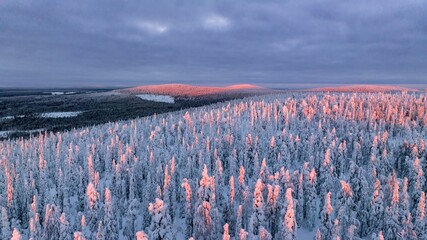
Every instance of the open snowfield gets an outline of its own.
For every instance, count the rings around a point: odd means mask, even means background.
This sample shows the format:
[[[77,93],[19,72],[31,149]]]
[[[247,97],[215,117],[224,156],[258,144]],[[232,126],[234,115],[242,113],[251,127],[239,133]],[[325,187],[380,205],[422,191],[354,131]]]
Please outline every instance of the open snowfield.
[[[25,239],[68,239],[74,236],[90,239],[131,239],[146,236],[150,239],[219,239],[229,236],[233,239],[311,239],[316,236],[320,239],[394,239],[397,235],[404,239],[426,239],[425,194],[427,190],[426,179],[427,96],[423,93],[306,93],[299,92],[248,98],[126,121],[115,122],[63,132],[42,134],[29,139],[4,140],[0,142],[0,175],[1,239],[9,239],[13,231],[19,231]]]
[[[175,103],[175,101],[174,97],[169,96],[165,95],[146,94],[145,94],[138,94],[136,96],[144,100],[157,102],[170,103]]]

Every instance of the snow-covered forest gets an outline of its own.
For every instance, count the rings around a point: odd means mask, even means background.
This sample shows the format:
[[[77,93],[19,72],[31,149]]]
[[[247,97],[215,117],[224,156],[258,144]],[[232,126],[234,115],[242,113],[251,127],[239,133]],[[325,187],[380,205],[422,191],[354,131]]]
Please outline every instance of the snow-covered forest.
[[[427,95],[404,93],[338,93],[334,94],[312,93],[281,94],[250,98],[123,122],[119,122],[59,133],[47,133],[28,139],[0,141],[0,239],[173,239],[361,239],[427,239],[426,198],[426,179]]]

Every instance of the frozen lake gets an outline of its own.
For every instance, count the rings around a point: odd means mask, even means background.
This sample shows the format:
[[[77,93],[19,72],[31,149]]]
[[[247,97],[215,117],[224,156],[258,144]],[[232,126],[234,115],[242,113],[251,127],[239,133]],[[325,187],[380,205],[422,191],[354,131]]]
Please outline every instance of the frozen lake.
[[[171,103],[175,103],[175,98],[167,95],[163,95],[147,94],[140,94],[136,96],[144,100],[152,101],[156,102]]]
[[[41,113],[40,116],[42,118],[62,118],[75,117],[82,113],[82,111],[73,111],[71,112],[51,112]]]

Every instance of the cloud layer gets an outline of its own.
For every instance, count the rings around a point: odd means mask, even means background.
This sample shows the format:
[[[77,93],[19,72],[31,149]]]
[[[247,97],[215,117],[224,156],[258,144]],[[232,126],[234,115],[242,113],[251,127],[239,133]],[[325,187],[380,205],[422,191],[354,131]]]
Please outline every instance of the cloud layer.
[[[31,86],[41,87],[58,86],[123,86],[175,82],[206,84],[252,83],[269,86],[292,83],[427,83],[427,4],[422,0],[341,1],[337,0],[315,1],[257,1],[253,0],[217,1],[188,1],[170,0],[148,1],[129,0],[124,2],[107,0],[103,1],[3,0],[0,5],[0,87]]]

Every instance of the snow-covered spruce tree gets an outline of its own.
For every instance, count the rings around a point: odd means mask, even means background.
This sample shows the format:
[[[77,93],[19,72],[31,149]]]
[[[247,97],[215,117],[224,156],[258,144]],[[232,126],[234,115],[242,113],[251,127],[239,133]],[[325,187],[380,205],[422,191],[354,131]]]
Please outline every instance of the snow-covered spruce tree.
[[[134,200],[131,200],[126,213],[125,218],[125,222],[123,230],[123,235],[127,237],[128,239],[132,239],[133,238],[136,231],[135,230],[136,221],[139,211],[140,202],[136,199],[132,199]]]
[[[367,235],[368,227],[367,223],[369,218],[368,213],[368,208],[370,200],[368,192],[368,183],[365,176],[363,169],[358,166],[355,162],[351,161],[350,163],[350,167],[349,182],[351,189],[353,193],[353,201],[355,205],[354,209],[357,215],[352,219],[357,220],[350,223],[356,226],[356,232],[357,236],[363,237]]]
[[[402,232],[401,236],[404,238],[409,239],[414,239],[416,238],[416,234],[413,230],[413,226],[412,222],[413,220],[411,215],[409,203],[408,186],[408,180],[405,176],[403,183],[403,187],[401,193],[401,200],[399,206],[399,214],[400,222],[402,226]]]
[[[97,227],[97,223],[99,207],[98,198],[99,198],[99,194],[95,188],[95,185],[91,182],[87,185],[86,192],[86,212],[85,210],[86,224],[87,226],[91,232],[96,232]]]
[[[341,188],[338,192],[336,200],[336,218],[340,226],[342,232],[337,234],[338,237],[343,238],[346,236],[346,230],[350,228],[351,225],[355,226],[359,225],[359,221],[357,220],[356,213],[353,209],[355,209],[355,205],[353,201],[353,193],[349,184],[342,180],[340,180]]]
[[[272,235],[263,227],[261,227],[260,230],[259,235],[259,239],[262,240],[272,240]]]
[[[192,196],[192,191],[191,186],[186,178],[184,178],[182,185],[181,185],[185,192],[186,207],[185,208],[185,217],[186,229],[185,234],[186,238],[188,238],[192,236],[193,232],[193,215]]]
[[[280,218],[280,206],[279,202],[280,186],[276,185],[273,186],[269,184],[267,186],[268,195],[267,193],[267,200],[266,205],[265,214],[267,221],[267,229],[269,229],[272,236],[276,236],[275,235],[278,231],[279,221],[276,220]]]
[[[61,214],[60,221],[60,226],[59,239],[62,240],[71,240],[71,233],[69,223],[66,218],[66,216],[64,212]]]
[[[392,197],[390,205],[386,208],[385,220],[385,224],[384,228],[385,236],[388,239],[392,239],[396,237],[396,236],[400,236],[401,232],[402,229],[401,224],[399,221],[399,184],[397,180],[392,181]]]
[[[109,188],[106,188],[104,194],[104,216],[103,220],[104,228],[104,233],[105,239],[111,240],[116,239],[117,239],[119,235],[118,233],[116,217],[115,216],[113,206],[114,208],[113,200]]]
[[[59,239],[60,237],[60,217],[58,207],[52,204],[47,204],[46,207],[43,226],[44,228],[43,234],[43,238],[47,239],[50,238],[55,239]]]
[[[296,220],[294,204],[293,203],[292,190],[293,189],[289,188],[286,191],[286,211],[281,224],[280,237],[280,239],[289,240],[293,240],[297,238],[297,224]]]
[[[381,183],[380,183],[379,179],[376,179],[374,187],[374,191],[371,200],[369,211],[369,227],[368,231],[372,233],[376,233],[383,229],[383,221],[385,212],[384,207],[384,195],[382,189]]]
[[[321,215],[320,224],[319,229],[323,240],[324,239],[330,239],[332,238],[333,226],[333,218],[332,214],[333,212],[333,208],[331,204],[331,192],[328,192],[325,196],[324,204],[323,209]]]
[[[149,229],[150,229],[149,233],[150,239],[157,240],[171,240],[175,238],[170,217],[168,214],[168,210],[167,207],[161,199],[156,198],[154,203],[150,203],[148,209],[152,217],[151,223]]]
[[[140,231],[136,232],[135,237],[136,235],[136,240],[149,240],[149,236],[143,231]]]
[[[308,229],[313,229],[315,225],[315,221],[317,216],[317,208],[316,201],[317,197],[316,190],[316,185],[317,175],[314,168],[308,174],[305,178],[304,184],[305,183],[304,189],[305,187],[304,202],[304,213],[306,225]]]
[[[15,228],[14,229],[12,233],[12,238],[11,236],[10,240],[22,240],[22,237],[20,232]]]
[[[86,239],[83,234],[84,233],[80,232],[76,231],[78,232],[74,232],[73,237],[74,240],[86,240]]]
[[[229,225],[226,223],[223,227],[223,240],[230,240]]]
[[[425,192],[422,192],[419,200],[416,212],[414,224],[414,230],[416,234],[419,239],[423,239],[427,238],[427,229],[426,210],[426,199]]]
[[[239,236],[241,228],[242,229],[244,229],[245,225],[244,227],[243,221],[243,217],[242,213],[243,215],[242,205],[239,205],[238,208],[237,212],[236,229],[236,233],[235,235],[236,237]]]
[[[255,183],[255,187],[253,197],[254,197],[253,202],[253,212],[250,219],[249,228],[249,233],[251,237],[251,238],[255,238],[260,235],[259,234],[260,227],[264,224],[265,224],[265,218],[264,211],[265,213],[264,200],[263,193],[264,185],[261,179],[258,179],[256,185]]]
[[[225,222],[229,224],[229,231],[231,234],[231,236],[234,236],[235,230],[236,220],[234,204],[235,196],[235,191],[234,176],[230,176],[229,181],[229,189],[228,200],[225,205],[223,217]]]
[[[1,210],[1,238],[4,239],[8,239],[11,237],[12,233],[10,226],[10,224],[6,208],[4,207],[2,207]]]
[[[325,196],[328,192],[332,191],[334,178],[333,177],[333,166],[331,166],[331,150],[328,148],[325,153],[324,160],[320,167],[320,171],[319,176],[317,183],[318,184],[317,189],[320,196]],[[321,198],[320,206],[324,206],[324,200],[325,199]]]
[[[208,175],[207,167],[205,164],[204,166],[200,182],[200,186],[198,190],[198,196],[196,204],[195,215],[193,220],[194,222],[194,228],[193,230],[195,239],[216,239],[218,233],[216,232],[215,225],[212,221],[212,215],[216,212],[215,205],[215,192],[214,185],[215,183],[214,178]]]
[[[297,200],[296,207],[296,221],[302,223],[304,219],[304,182],[303,173],[300,173],[298,177],[298,179],[296,191]]]

